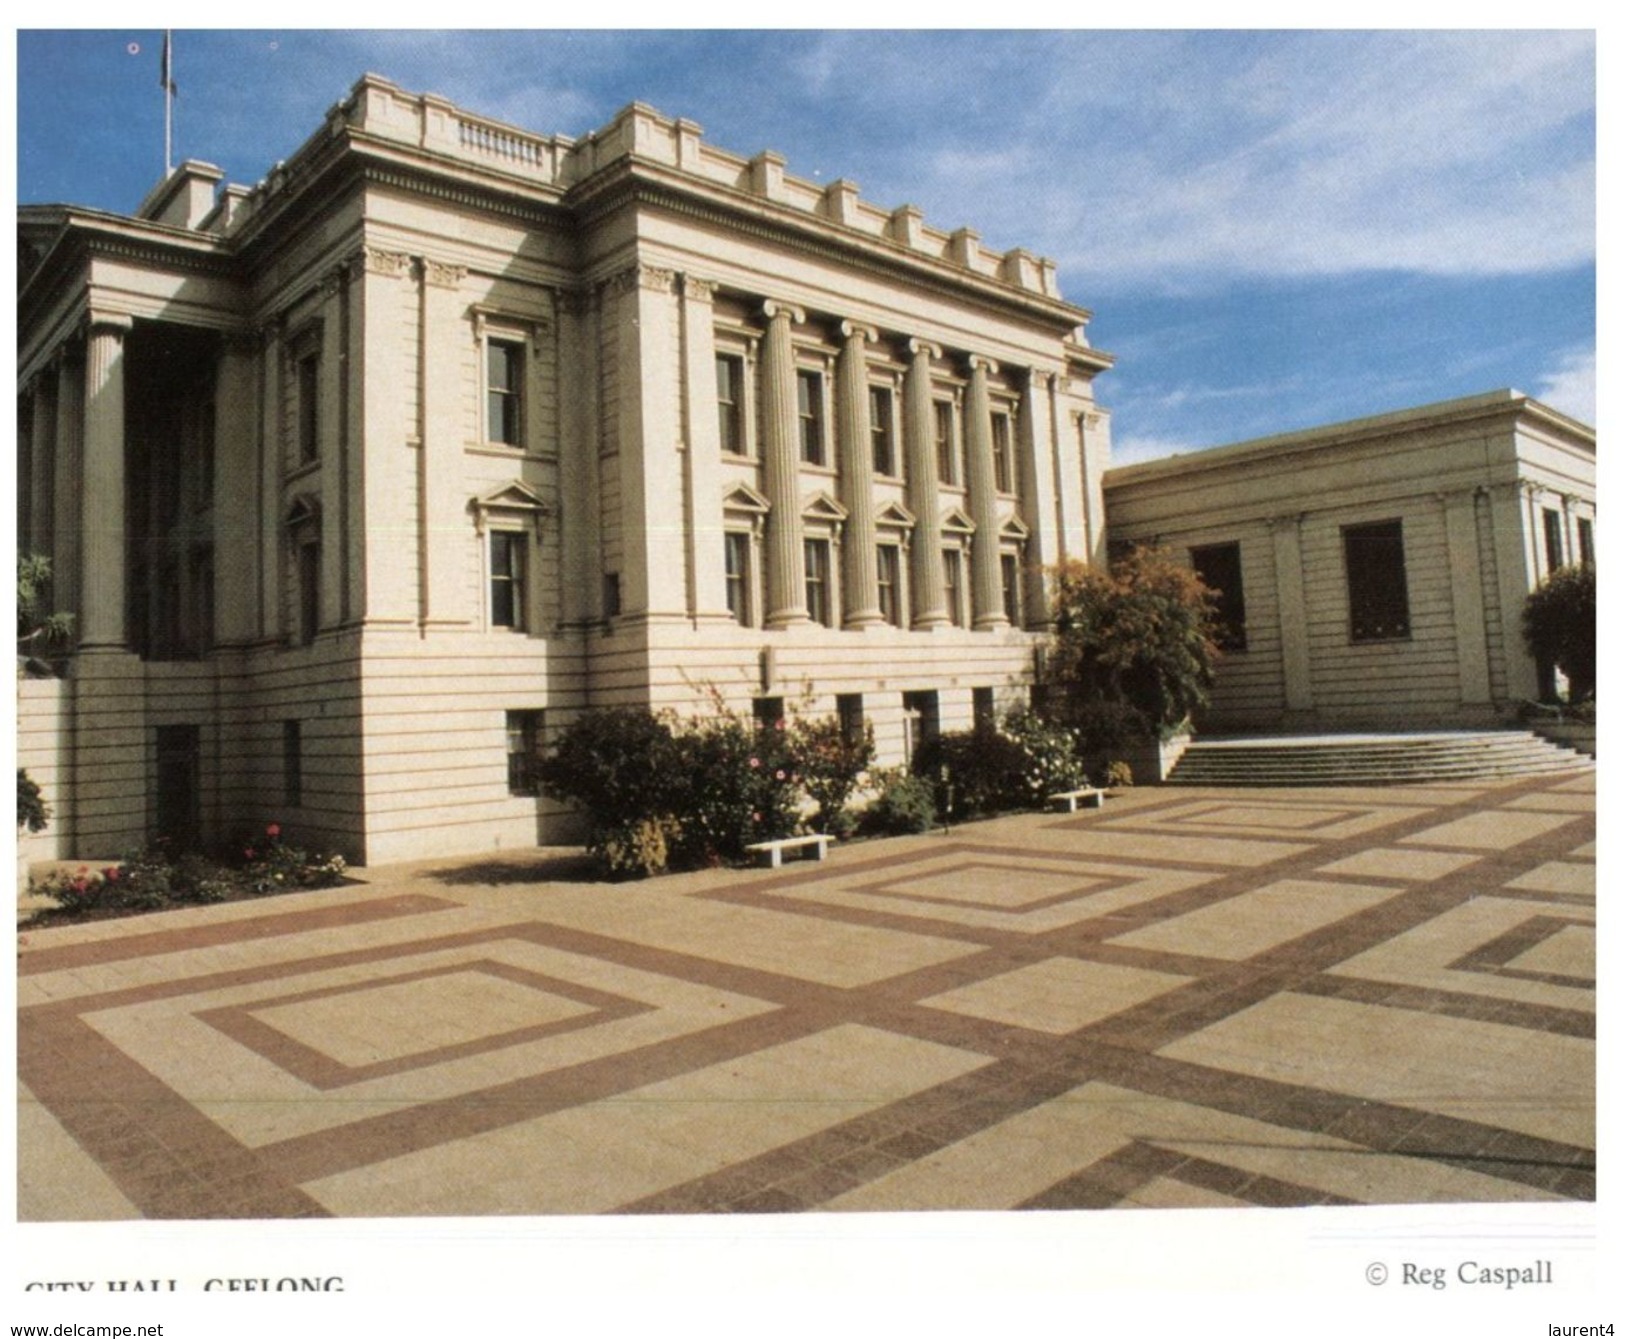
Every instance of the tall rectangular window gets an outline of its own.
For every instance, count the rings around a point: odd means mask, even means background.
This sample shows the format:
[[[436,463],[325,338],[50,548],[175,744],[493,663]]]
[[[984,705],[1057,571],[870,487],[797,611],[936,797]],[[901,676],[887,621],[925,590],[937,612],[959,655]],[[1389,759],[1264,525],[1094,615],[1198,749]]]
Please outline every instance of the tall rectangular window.
[[[290,807],[302,807],[302,725],[300,721],[291,719],[282,721],[283,803]]]
[[[903,694],[904,751],[905,761],[911,763],[915,753],[920,746],[940,733],[940,715],[938,695],[935,690],[910,691]]]
[[[540,709],[507,711],[505,720],[508,787],[509,793],[516,796],[534,796],[539,794],[539,768],[544,746],[544,713]]]
[[[321,574],[321,548],[319,538],[314,536],[301,539],[295,550],[297,589],[297,637],[300,644],[308,644],[315,640],[320,624]]]
[[[1192,567],[1203,584],[1215,592],[1213,627],[1214,640],[1221,650],[1240,651],[1247,649],[1246,614],[1239,543],[1233,542],[1197,547],[1190,550]]]
[[[526,626],[526,538],[522,533],[507,531],[492,531],[490,538],[490,592],[491,626],[524,631]]]
[[[1010,416],[1004,413],[994,413],[991,421],[995,488],[1002,493],[1012,493],[1014,489],[1013,446]]]
[[[1000,559],[1001,590],[1005,615],[1011,626],[1022,627],[1021,573],[1019,556],[1011,553],[1002,553]]]
[[[821,466],[826,464],[822,384],[824,379],[818,372],[798,369],[796,376],[801,459],[804,463]]]
[[[884,621],[895,626],[902,626],[901,574],[900,549],[896,544],[880,544],[877,548],[878,602]]]
[[[752,707],[754,721],[758,729],[763,730],[781,729],[785,718],[784,698],[777,696],[767,696],[753,699]]]
[[[946,401],[934,401],[933,406],[933,430],[939,483],[951,485],[957,483],[957,472],[955,468],[955,460],[953,426],[953,405]]]
[[[963,626],[965,622],[963,607],[963,554],[957,547],[943,550],[942,555],[944,578],[944,598],[949,621],[953,626]]]
[[[996,711],[994,690],[991,686],[973,687],[973,726],[976,731],[989,731],[996,727]]]
[[[320,407],[319,386],[320,350],[312,350],[299,358],[295,366],[298,458],[300,464],[313,463],[319,456]]]
[[[719,354],[716,359],[717,395],[721,449],[724,454],[745,455],[747,450],[744,426],[744,362],[742,358],[732,355]]]
[[[491,338],[486,341],[486,441],[516,446],[521,444],[524,364],[524,344],[516,340]]]
[[[1398,519],[1346,528],[1342,531],[1350,618],[1350,640],[1355,643],[1409,638],[1410,633],[1402,522]]]
[[[1587,570],[1594,568],[1595,564],[1593,529],[1591,520],[1583,517],[1577,519],[1577,533],[1580,564]]]
[[[725,575],[727,607],[737,623],[743,626],[753,626],[750,584],[750,535],[743,532],[729,531],[724,534],[725,552]]]
[[[1562,519],[1558,511],[1547,508],[1542,510],[1543,534],[1547,574],[1556,571],[1564,565]]]
[[[892,416],[893,398],[891,390],[873,385],[869,390],[870,426],[874,474],[885,477],[894,477],[899,474]]]
[[[849,745],[855,746],[862,743],[865,732],[865,724],[862,694],[841,694],[836,697],[837,713],[842,739]]]
[[[806,603],[809,617],[813,622],[827,627],[832,625],[832,604],[830,587],[831,550],[829,541],[821,539],[806,539],[804,543]]]

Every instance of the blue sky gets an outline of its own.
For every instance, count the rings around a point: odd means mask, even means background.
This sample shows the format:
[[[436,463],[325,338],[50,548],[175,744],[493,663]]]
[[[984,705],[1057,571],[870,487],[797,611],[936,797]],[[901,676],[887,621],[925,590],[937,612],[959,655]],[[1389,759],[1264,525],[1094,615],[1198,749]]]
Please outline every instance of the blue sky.
[[[1057,260],[1065,296],[1095,311],[1090,340],[1120,357],[1097,391],[1114,413],[1115,459],[1126,462],[1512,385],[1587,421],[1595,421],[1595,41],[1589,32],[1037,31],[616,31],[566,32],[176,31],[176,154],[217,162],[232,180],[251,184],[305,140],[363,70],[538,131],[583,134],[634,98],[701,123],[709,142],[745,154],[776,148],[796,176],[856,179],[865,198],[887,207],[912,201],[939,227],[973,226],[993,249],[1023,246]],[[18,33],[18,198],[131,210],[162,171],[161,32],[83,30]]]

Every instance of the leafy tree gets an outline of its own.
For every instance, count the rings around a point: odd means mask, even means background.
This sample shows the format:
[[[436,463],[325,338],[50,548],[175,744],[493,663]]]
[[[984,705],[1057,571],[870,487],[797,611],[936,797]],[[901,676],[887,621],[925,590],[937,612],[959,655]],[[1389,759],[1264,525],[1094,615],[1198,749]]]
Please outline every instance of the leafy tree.
[[[1589,567],[1565,567],[1551,573],[1545,582],[1528,596],[1524,611],[1524,637],[1531,654],[1542,664],[1556,666],[1568,678],[1570,700],[1578,703],[1594,696],[1596,681],[1596,600],[1595,571]]]
[[[17,575],[17,632],[20,654],[29,654],[35,651],[47,652],[65,643],[71,631],[74,616],[66,613],[51,612],[47,609],[51,568],[49,559],[41,555],[19,553]]]
[[[1090,721],[1115,720],[1118,731],[1150,736],[1172,733],[1208,702],[1218,650],[1213,635],[1216,596],[1190,569],[1177,563],[1166,551],[1137,546],[1106,570],[1069,561],[1055,571],[1055,628],[1049,665],[1052,693],[1048,708],[1088,735]]]

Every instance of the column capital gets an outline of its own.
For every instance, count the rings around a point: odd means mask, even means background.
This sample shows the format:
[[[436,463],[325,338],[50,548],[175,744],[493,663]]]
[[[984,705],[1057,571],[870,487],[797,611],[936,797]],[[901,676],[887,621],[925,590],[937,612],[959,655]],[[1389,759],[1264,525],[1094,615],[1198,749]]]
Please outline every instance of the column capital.
[[[773,299],[764,299],[761,305],[762,314],[770,321],[786,316],[792,324],[800,324],[806,321],[805,309]]]
[[[719,286],[715,281],[702,278],[685,273],[678,276],[681,293],[685,299],[709,304],[713,302]]]
[[[1296,530],[1301,524],[1306,513],[1302,512],[1295,512],[1276,515],[1266,519],[1266,524],[1271,533],[1287,530]]]
[[[425,283],[433,287],[452,289],[458,288],[469,272],[466,267],[442,262],[424,257],[420,262]]]
[[[386,277],[401,278],[411,274],[412,258],[408,253],[391,251],[365,245],[354,259],[357,273],[370,273]]]
[[[906,347],[912,359],[923,356],[928,359],[939,358],[943,357],[944,350],[941,346],[919,337],[909,337]]]
[[[874,327],[863,323],[850,320],[842,320],[838,327],[841,337],[846,341],[858,340],[864,343],[873,343],[878,341],[880,332]]]
[[[92,309],[87,315],[86,326],[88,332],[112,335],[121,338],[133,328],[133,318],[129,314]]]
[[[988,374],[996,374],[1000,369],[998,362],[984,355],[973,353],[964,355],[965,366],[972,375],[978,372]]]

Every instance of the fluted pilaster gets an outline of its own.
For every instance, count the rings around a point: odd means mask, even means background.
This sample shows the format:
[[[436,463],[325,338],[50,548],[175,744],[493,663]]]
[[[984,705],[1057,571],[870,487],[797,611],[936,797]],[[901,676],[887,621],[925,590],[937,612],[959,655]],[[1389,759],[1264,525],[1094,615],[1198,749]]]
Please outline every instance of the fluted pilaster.
[[[799,501],[796,382],[791,326],[801,313],[783,304],[769,301],[762,308],[768,321],[762,356],[763,454],[766,493],[771,508],[766,525],[768,627],[779,627],[807,620],[802,524]]]

